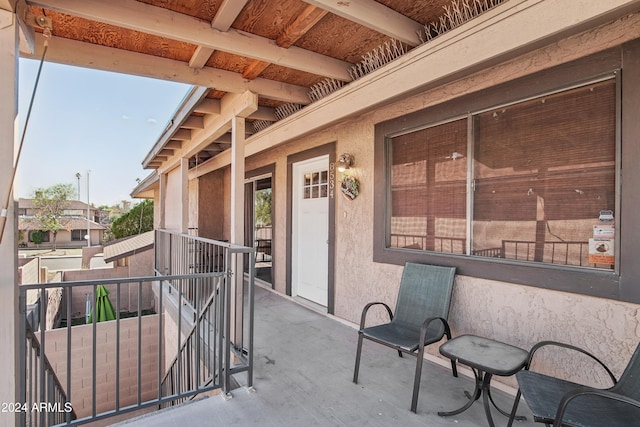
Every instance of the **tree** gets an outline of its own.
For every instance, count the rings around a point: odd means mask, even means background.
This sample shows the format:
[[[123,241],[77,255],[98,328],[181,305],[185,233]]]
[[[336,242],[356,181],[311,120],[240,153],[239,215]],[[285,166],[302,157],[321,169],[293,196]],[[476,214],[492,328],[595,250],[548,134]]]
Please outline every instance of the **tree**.
[[[130,210],[113,221],[111,225],[111,232],[114,238],[118,239],[143,233],[154,229],[153,200],[144,200],[144,201],[136,205]]]
[[[271,225],[272,218],[272,214],[271,210],[272,206],[271,189],[267,189],[261,190],[255,193],[255,218],[256,226],[266,226]]]
[[[36,190],[33,202],[37,210],[35,217],[36,222],[38,223],[39,229],[45,232],[50,231],[53,237],[52,241],[54,252],[56,249],[56,240],[58,231],[66,228],[66,222],[63,217],[64,211],[67,206],[69,199],[76,194],[73,184],[55,184],[53,186]]]

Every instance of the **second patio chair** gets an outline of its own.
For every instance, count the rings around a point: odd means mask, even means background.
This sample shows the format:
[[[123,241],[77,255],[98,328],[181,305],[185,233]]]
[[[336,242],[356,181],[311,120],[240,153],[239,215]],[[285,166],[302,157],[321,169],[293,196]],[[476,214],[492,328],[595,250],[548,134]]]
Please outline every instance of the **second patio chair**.
[[[612,427],[626,427],[639,425],[640,415],[640,358],[640,344],[636,349],[619,380],[617,380],[609,368],[595,356],[583,349],[564,343],[552,341],[542,341],[534,346],[530,352],[528,363],[524,370],[516,374],[519,388],[507,427],[512,425],[521,395],[533,413],[534,421],[544,423],[548,426],[585,427],[601,426]],[[590,387],[540,373],[529,369],[535,353],[541,348],[549,346],[563,347],[583,354],[594,360],[596,366],[601,366],[611,379],[613,386],[607,389],[601,389]]]
[[[445,267],[411,263],[407,263],[404,268],[394,313],[387,304],[380,302],[373,302],[366,305],[362,311],[359,332],[353,382],[357,384],[363,339],[367,339],[397,350],[400,356],[405,353],[417,356],[411,407],[411,411],[416,411],[425,346],[439,341],[446,335],[447,339],[451,338],[450,328],[447,322],[456,267]],[[367,312],[373,305],[383,305],[391,318],[389,323],[365,328]],[[453,375],[457,377],[456,364],[452,362]]]

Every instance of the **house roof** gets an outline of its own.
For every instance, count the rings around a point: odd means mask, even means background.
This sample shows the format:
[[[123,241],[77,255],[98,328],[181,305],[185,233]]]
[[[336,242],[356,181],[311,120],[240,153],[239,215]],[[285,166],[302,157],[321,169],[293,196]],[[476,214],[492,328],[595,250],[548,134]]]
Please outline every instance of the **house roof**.
[[[65,218],[60,219],[61,222],[64,228],[69,231],[74,230],[87,230],[87,220],[82,218]],[[42,229],[35,218],[27,218],[19,217],[18,230],[34,231]],[[106,230],[105,226],[93,221],[89,221],[92,230]]]
[[[104,262],[110,262],[147,250],[152,249],[154,245],[154,231],[150,231],[141,234],[117,240],[104,245],[103,253],[104,253]]]
[[[85,211],[87,208],[87,203],[81,201],[75,200],[67,200],[65,207],[65,209],[76,210],[81,210]],[[25,198],[19,198],[19,209],[37,209],[34,203],[33,199]],[[94,207],[90,207],[91,210],[99,210]]]

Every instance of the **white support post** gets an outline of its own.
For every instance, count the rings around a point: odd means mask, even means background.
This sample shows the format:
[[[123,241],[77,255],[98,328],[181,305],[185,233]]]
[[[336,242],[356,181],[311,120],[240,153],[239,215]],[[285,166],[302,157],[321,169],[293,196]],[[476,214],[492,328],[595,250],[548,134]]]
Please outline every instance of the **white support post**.
[[[0,242],[0,299],[3,303],[3,308],[0,312],[0,343],[0,364],[3,368],[3,373],[0,377],[0,402],[19,402],[19,346],[25,344],[19,342],[19,314],[17,276],[17,224],[14,198],[11,187],[16,151],[15,136],[18,99],[18,65],[19,31],[16,16],[11,12],[0,8],[0,81],[0,211],[9,208],[0,213],[0,221],[5,227]],[[18,425],[18,410],[13,413],[0,413],[0,426],[11,426]],[[4,205],[9,199],[9,206]]]
[[[181,201],[180,205],[181,209],[180,214],[180,231],[185,234],[188,233],[189,219],[189,166],[187,157],[180,160],[180,193]]]
[[[231,230],[230,241],[235,244],[244,245],[244,190],[245,168],[245,119],[237,116],[232,119],[231,169]],[[242,294],[244,276],[242,259],[239,256],[233,267],[234,287],[231,291],[235,302],[232,306],[231,318],[235,320],[232,326],[231,334],[234,338],[234,342],[237,347],[242,345]]]
[[[161,173],[159,177],[159,189],[158,206],[154,209],[158,209],[159,214],[157,228],[162,229],[166,229],[166,204],[168,177],[166,173]]]

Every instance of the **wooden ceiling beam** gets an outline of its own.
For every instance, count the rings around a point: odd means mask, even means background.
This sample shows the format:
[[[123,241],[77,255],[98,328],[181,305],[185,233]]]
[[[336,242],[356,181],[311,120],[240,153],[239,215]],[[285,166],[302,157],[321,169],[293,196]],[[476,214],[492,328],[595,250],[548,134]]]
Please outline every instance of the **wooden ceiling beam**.
[[[267,62],[257,60],[253,60],[242,73],[243,78],[250,80],[252,80],[256,78],[271,64]]]
[[[249,116],[248,119],[257,120],[277,121],[275,114],[275,109],[268,107],[259,107],[258,110]]]
[[[258,94],[262,97],[285,102],[297,103],[303,105],[309,104],[308,88],[260,78],[248,82],[241,74],[207,67],[195,73],[185,62],[148,55],[57,37],[52,37],[47,52],[47,61],[57,63],[107,71],[116,72],[179,82],[216,89],[221,91],[235,93],[243,93],[248,90]],[[22,52],[23,57],[34,59],[40,59],[43,52],[43,35],[36,32],[35,53]]]
[[[276,40],[277,45],[284,48],[289,48],[307,32],[321,19],[329,12],[311,5],[308,5],[284,31],[280,34]],[[255,60],[243,71],[243,77],[252,80],[258,77],[270,64],[269,62]]]
[[[303,0],[305,2],[326,10],[334,14],[369,28],[412,46],[416,46],[420,44],[418,32],[423,30],[423,25],[373,0],[351,0],[347,1],[335,0]]]
[[[343,81],[351,81],[348,71],[353,64],[293,46],[287,49],[277,46],[270,39],[234,29],[224,32],[211,28],[209,24],[193,17],[133,0],[113,0],[106,2],[99,0],[84,0],[80,2],[73,0],[32,0],[29,4],[88,19],[145,33],[202,46],[275,64],[285,67]]]
[[[174,134],[172,135],[172,139],[174,139],[184,141],[190,141],[192,136],[192,131],[189,129],[183,129],[179,128],[181,129],[176,130]]]
[[[328,14],[328,11],[312,5],[308,5],[296,18],[291,24],[286,27],[284,31],[280,34],[276,40],[276,45],[287,48],[291,46],[303,36],[325,16]]]
[[[249,0],[224,0],[211,23],[211,27],[220,31],[228,31],[231,26],[246,4]],[[189,67],[200,69],[204,67],[213,53],[214,49],[202,46],[198,46],[195,51],[189,62]]]
[[[217,99],[205,98],[195,107],[193,111],[196,112],[206,114],[220,114],[220,100]]]
[[[182,147],[182,141],[176,140],[169,140],[165,145],[164,147],[166,148],[177,149],[181,149]]]
[[[197,69],[202,69],[206,64],[214,51],[213,49],[209,48],[200,45],[197,46],[188,63],[190,68]]]
[[[215,141],[222,135],[226,134],[231,128],[231,120],[235,117],[247,117],[258,109],[258,95],[248,91],[243,94],[227,94],[221,101],[221,114],[217,116],[211,116],[210,120],[205,120],[205,129],[192,131],[192,138],[190,142],[183,145],[183,148],[175,153],[173,157],[168,161],[164,162],[160,169],[162,173],[171,170],[179,163],[180,159],[192,157]]]
[[[192,115],[187,118],[180,126],[181,128],[192,129],[203,129],[204,127],[204,118],[201,116],[194,116]]]

